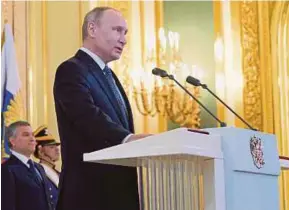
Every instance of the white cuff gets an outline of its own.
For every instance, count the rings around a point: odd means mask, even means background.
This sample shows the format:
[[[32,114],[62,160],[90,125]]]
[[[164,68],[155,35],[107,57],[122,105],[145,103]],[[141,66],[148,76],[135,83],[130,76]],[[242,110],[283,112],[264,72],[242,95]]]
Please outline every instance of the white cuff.
[[[129,137],[130,137],[134,134],[130,134],[126,136],[122,141],[122,143],[126,143],[128,141]]]

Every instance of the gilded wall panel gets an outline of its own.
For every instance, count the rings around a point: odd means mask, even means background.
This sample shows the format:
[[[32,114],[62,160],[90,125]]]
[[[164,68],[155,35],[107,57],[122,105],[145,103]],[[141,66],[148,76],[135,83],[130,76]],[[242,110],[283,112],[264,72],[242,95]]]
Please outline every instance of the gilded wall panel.
[[[245,118],[256,128],[262,131],[276,134],[278,145],[279,155],[289,156],[289,151],[288,141],[289,135],[288,131],[289,121],[288,107],[289,102],[288,97],[288,77],[289,73],[288,68],[288,57],[287,57],[289,45],[288,34],[289,10],[289,2],[266,2],[242,1],[241,12],[242,16],[241,20],[242,34],[241,34],[243,54],[244,90],[244,102]],[[289,194],[288,175],[288,171],[281,173],[279,180],[280,192],[280,210],[288,210],[289,204],[287,198]]]
[[[275,134],[278,142],[279,155],[289,156],[289,98],[288,86],[289,64],[288,56],[289,40],[289,2],[285,1],[258,1],[241,1],[239,2],[231,2],[228,11],[232,13],[225,18],[221,19],[220,10],[222,15],[225,15],[224,8],[228,8],[227,2],[215,3],[216,9],[217,24],[216,32],[217,38],[224,38],[226,30],[238,31],[240,27],[240,48],[242,49],[241,58],[243,73],[243,97],[244,117],[252,126],[262,131]],[[288,170],[281,173],[279,180],[280,194],[280,210],[286,210],[289,208],[288,197],[289,193]],[[225,62],[230,62],[231,58],[225,54],[224,59],[221,64],[225,66]],[[229,22],[237,20],[239,15],[241,20],[232,27]],[[225,38],[224,43],[225,51],[228,46]],[[239,3],[239,10],[232,10]],[[238,101],[237,96],[234,96],[234,100]],[[222,113],[217,114],[222,117]]]
[[[251,123],[252,126],[260,131],[262,128],[262,115],[261,92],[260,67],[259,47],[258,24],[258,11],[257,2],[250,1],[243,1],[241,4],[241,41],[243,53],[243,64],[244,90],[243,94],[244,102],[244,115],[246,120]]]
[[[274,132],[277,136],[278,144],[279,154],[285,156],[289,156],[289,86],[289,60],[288,56],[289,52],[289,2],[280,1],[271,6],[270,26],[272,63],[272,72],[273,94],[273,98],[274,128]],[[280,209],[289,209],[289,200],[287,199],[289,196],[289,171],[283,171],[279,179],[280,189]]]

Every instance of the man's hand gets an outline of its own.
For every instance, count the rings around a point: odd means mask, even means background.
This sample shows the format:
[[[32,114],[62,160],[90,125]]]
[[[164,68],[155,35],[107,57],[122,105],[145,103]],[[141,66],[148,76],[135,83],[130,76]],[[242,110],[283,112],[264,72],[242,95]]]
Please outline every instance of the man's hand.
[[[152,136],[152,134],[134,134],[132,135],[127,139],[126,143],[129,142],[141,139],[147,137]]]

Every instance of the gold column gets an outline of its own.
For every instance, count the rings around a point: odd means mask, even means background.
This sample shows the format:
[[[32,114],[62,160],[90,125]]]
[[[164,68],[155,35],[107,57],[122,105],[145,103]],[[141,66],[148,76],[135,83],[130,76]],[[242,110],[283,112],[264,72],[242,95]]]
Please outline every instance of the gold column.
[[[261,95],[261,99],[262,109],[261,111],[263,120],[262,121],[262,129],[264,132],[273,133],[274,131],[274,127],[273,94],[273,86],[271,60],[272,53],[270,51],[270,12],[269,3],[263,2],[258,2],[258,29],[259,31],[258,36],[259,40],[260,70],[260,75]]]
[[[155,15],[156,21],[155,32],[155,36],[158,37],[158,29],[162,27],[163,27],[163,20],[164,16],[163,11],[163,1],[155,1]],[[163,132],[167,130],[167,119],[164,117],[160,115],[158,115],[158,132]],[[156,43],[157,55],[159,55],[160,43],[158,42]],[[159,58],[158,57],[157,64],[159,67],[160,65],[161,67]]]
[[[27,71],[28,78],[27,82],[28,86],[27,89],[28,95],[27,108],[28,116],[28,120],[31,124],[34,129],[35,129],[40,125],[45,123],[44,119],[46,115],[44,111],[46,106],[45,102],[46,94],[45,90],[47,90],[45,85],[46,81],[44,75],[46,75],[46,66],[43,66],[43,55],[45,55],[45,52],[43,52],[43,31],[42,33],[43,27],[43,9],[45,9],[42,2],[34,2],[30,1],[32,2],[28,2],[27,8],[28,20],[28,38],[27,42],[28,46],[27,56],[28,66],[28,73]]]
[[[214,45],[215,59],[216,89],[216,93],[220,98],[224,99],[225,95],[224,76],[224,37],[222,15],[222,4],[220,1],[216,1],[213,5],[214,17],[214,25],[215,41]],[[223,121],[225,121],[225,107],[217,101],[217,114],[219,119]]]
[[[251,1],[245,1],[241,3],[241,38],[243,54],[243,65],[244,87],[244,91],[243,91],[245,119],[250,122],[253,127],[259,130],[263,129],[262,118],[261,90],[261,82],[260,77],[261,73],[260,64],[259,34],[258,27],[258,7],[257,2]]]
[[[243,94],[242,90],[243,86],[242,63],[242,52],[240,49],[241,41],[240,37],[241,31],[240,20],[241,22],[240,11],[240,2],[222,1],[214,1],[214,14],[215,36],[215,50],[216,72],[216,93],[233,109],[243,117]],[[232,113],[221,104],[217,102],[217,109],[218,117],[229,125],[234,125],[238,127],[244,127],[243,123],[238,120]]]
[[[289,60],[288,56],[289,52],[289,2],[283,1],[275,2],[270,5],[270,11],[272,15],[270,24],[271,42],[271,46],[272,72],[271,70],[273,89],[273,101],[274,131],[277,137],[279,150],[280,155],[289,156]],[[280,188],[280,206],[282,210],[285,210],[289,209],[289,172],[287,171],[282,172],[279,180]]]

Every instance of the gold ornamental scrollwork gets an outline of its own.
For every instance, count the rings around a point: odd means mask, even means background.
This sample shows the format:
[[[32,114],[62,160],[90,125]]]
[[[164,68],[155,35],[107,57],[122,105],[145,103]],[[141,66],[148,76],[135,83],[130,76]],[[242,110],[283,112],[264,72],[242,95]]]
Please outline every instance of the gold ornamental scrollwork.
[[[253,127],[258,129],[258,130],[262,128],[262,116],[261,91],[260,68],[259,44],[258,27],[258,6],[256,1],[243,1],[241,4],[241,39],[243,54],[243,65],[244,87],[243,93],[244,101],[244,115],[247,121],[250,122]]]

